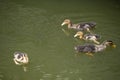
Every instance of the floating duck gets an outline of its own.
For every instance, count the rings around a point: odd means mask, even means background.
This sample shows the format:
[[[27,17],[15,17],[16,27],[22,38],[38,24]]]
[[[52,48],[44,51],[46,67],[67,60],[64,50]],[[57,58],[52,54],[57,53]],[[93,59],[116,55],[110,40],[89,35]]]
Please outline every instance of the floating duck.
[[[101,43],[96,40],[100,39],[100,35],[96,34],[91,34],[93,33],[85,34],[84,36],[83,32],[79,31],[73,36],[75,37],[79,36],[80,39],[88,40],[92,41],[97,44],[99,44]]]
[[[112,42],[114,41],[108,40],[104,41],[102,44],[98,45],[93,44],[79,45],[74,47],[74,49],[78,52],[82,52],[87,54],[88,55],[93,56],[93,53],[99,52],[104,50],[108,47],[106,46],[111,46],[115,48],[117,46]]]
[[[25,53],[19,52],[15,52],[14,55],[14,59],[13,59],[16,65],[23,65],[28,64],[29,60],[27,54]]]
[[[71,24],[73,23],[69,20],[71,19],[65,19],[63,23],[60,25],[62,26],[66,24],[68,25],[68,28],[74,29],[82,31],[87,30],[89,32],[91,31],[89,30],[93,28],[97,25],[96,24],[95,22],[87,22],[75,24]]]

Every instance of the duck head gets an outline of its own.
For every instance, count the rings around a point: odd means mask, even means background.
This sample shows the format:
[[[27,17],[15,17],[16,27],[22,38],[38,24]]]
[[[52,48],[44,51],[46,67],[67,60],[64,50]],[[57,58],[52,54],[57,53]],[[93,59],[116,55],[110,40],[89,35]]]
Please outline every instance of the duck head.
[[[16,52],[14,53],[14,57],[17,61],[21,61],[23,58],[24,54],[20,52]]]
[[[108,40],[107,40],[103,43],[108,46],[113,46],[111,47],[116,48],[116,45],[112,42],[114,41]]]
[[[16,52],[14,54],[14,58],[15,64],[19,64],[19,65],[23,64],[27,64],[29,62],[28,57],[26,53]]]
[[[68,25],[72,23],[71,22],[70,19],[65,19],[61,25],[62,26],[66,24]]]
[[[80,31],[78,32],[73,36],[75,37],[79,36],[81,40],[83,37],[83,32]]]

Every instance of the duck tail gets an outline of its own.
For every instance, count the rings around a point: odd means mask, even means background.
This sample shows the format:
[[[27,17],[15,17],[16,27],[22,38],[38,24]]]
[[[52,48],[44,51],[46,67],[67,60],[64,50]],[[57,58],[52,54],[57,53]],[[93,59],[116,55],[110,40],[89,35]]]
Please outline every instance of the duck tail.
[[[101,39],[101,36],[96,34],[95,33],[95,37],[98,39]]]
[[[92,27],[90,28],[95,28],[96,24],[95,22],[91,22],[88,24]]]

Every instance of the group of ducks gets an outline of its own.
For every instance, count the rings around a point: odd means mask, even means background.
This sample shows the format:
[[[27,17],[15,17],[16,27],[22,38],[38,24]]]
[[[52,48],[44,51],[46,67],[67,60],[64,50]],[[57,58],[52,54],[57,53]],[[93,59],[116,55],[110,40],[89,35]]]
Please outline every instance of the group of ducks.
[[[79,31],[73,36],[75,37],[79,37],[80,39],[93,41],[94,43],[92,44],[78,45],[74,47],[75,51],[77,51],[79,53],[86,53],[88,55],[93,56],[93,53],[103,51],[105,49],[106,49],[107,46],[111,46],[116,47],[116,45],[112,42],[114,41],[109,40],[105,40],[104,42],[100,44],[101,43],[96,40],[100,39],[100,36],[96,34],[91,33],[91,32],[90,30],[94,28],[95,28],[96,24],[95,22],[87,22],[83,23],[73,24],[72,23],[69,19],[65,19],[63,23],[60,25],[62,26],[66,24],[66,26],[67,24],[69,29],[74,29]],[[24,71],[26,71],[26,67],[24,65],[28,64],[29,60],[28,55],[26,53],[20,52],[15,52],[14,55],[14,59],[13,59],[16,65],[23,65]],[[85,34],[82,32],[86,31],[90,33],[88,34],[83,35]]]
[[[105,49],[106,49],[107,46],[111,46],[115,48],[117,46],[112,42],[114,41],[108,40],[102,41],[104,42],[100,44],[100,42],[98,40],[101,38],[100,35],[92,33],[90,30],[94,28],[95,28],[96,24],[95,22],[86,22],[82,23],[74,24],[69,20],[71,19],[65,19],[63,23],[62,22],[61,26],[66,25],[68,25],[68,29],[74,29],[78,31],[74,36],[75,37],[79,37],[81,39],[88,41],[88,40],[94,42],[93,44],[89,44],[79,45],[75,46],[74,48],[77,53],[86,53],[88,55],[93,56],[93,53],[103,51]],[[86,31],[89,33],[87,34],[82,33],[84,32]]]

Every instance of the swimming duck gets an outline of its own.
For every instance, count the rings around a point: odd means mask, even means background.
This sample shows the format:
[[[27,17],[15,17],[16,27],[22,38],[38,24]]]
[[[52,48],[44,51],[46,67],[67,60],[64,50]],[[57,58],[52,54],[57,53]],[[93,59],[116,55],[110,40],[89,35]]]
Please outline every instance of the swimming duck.
[[[92,41],[97,44],[101,44],[96,40],[100,39],[100,36],[97,34],[91,34],[93,33],[85,34],[84,36],[83,32],[79,31],[73,36],[75,37],[79,36],[80,39],[88,40]]]
[[[28,57],[26,53],[19,52],[15,52],[14,55],[14,59],[13,59],[16,65],[23,65],[28,63],[29,61]]]
[[[66,24],[68,25],[68,28],[74,29],[82,31],[87,30],[89,32],[91,31],[89,30],[93,28],[97,25],[96,24],[95,22],[87,22],[75,24],[71,24],[73,23],[69,20],[71,19],[65,19],[63,23],[60,25],[62,26]]]
[[[114,41],[108,40],[104,41],[102,44],[98,45],[93,44],[79,45],[74,47],[74,49],[78,52],[82,52],[87,54],[88,55],[93,56],[93,53],[99,52],[104,50],[108,47],[106,46],[111,46],[115,48],[117,46],[112,42]]]

